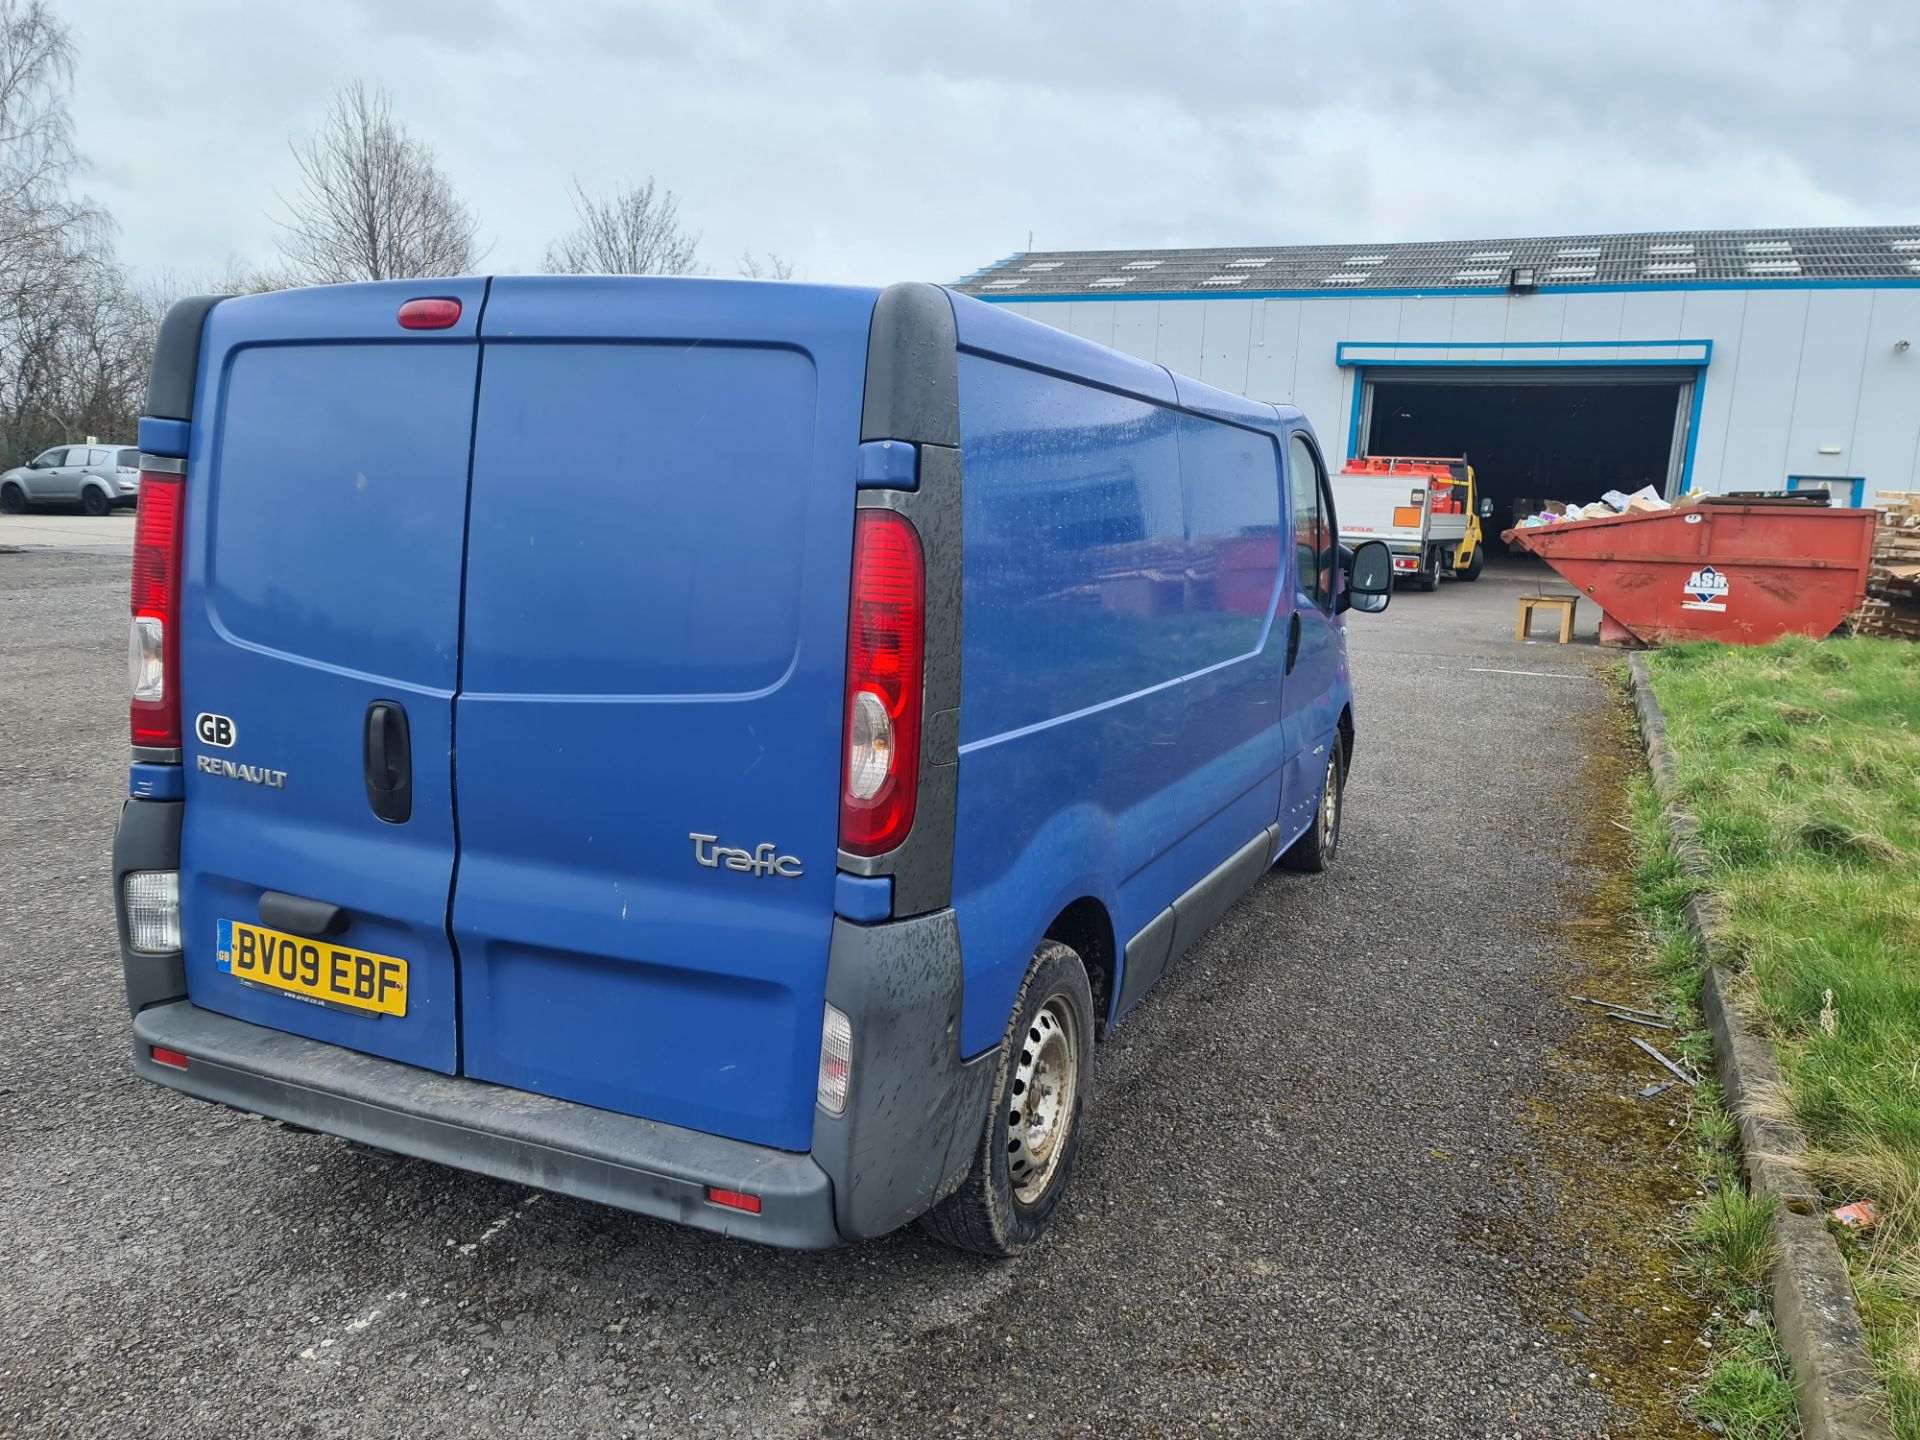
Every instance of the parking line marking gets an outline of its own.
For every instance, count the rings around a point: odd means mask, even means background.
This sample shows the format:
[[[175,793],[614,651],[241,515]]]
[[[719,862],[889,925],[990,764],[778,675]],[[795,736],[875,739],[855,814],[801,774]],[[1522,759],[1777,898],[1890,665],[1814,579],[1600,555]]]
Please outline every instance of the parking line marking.
[[[1583,674],[1563,672],[1541,672],[1485,667],[1466,667],[1470,673],[1484,673],[1545,678],[1581,680],[1591,678]]]

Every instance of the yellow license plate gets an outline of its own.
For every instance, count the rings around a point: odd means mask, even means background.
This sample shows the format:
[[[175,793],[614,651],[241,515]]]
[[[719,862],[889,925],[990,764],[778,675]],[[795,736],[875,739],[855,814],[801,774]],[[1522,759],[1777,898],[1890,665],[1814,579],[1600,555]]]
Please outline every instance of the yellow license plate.
[[[310,1002],[399,1017],[406,1015],[409,966],[407,960],[358,951],[326,941],[288,934],[246,922],[219,919],[216,968],[240,980],[273,988]]]

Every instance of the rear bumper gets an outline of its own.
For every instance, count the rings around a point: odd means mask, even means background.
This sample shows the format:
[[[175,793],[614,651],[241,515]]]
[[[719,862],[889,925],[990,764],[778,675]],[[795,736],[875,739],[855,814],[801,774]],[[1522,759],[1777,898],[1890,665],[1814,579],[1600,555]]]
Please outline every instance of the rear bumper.
[[[121,893],[127,872],[178,869],[182,802],[132,799],[125,804],[114,847],[113,873],[121,952],[141,1077],[181,1092],[381,1148],[709,1230],[789,1248],[821,1248],[891,1232],[931,1207],[961,1183],[978,1149],[1000,1047],[964,1060],[958,1050],[964,972],[956,918],[950,909],[874,926],[834,920],[825,997],[852,1022],[853,1053],[848,1102],[839,1116],[816,1109],[811,1153],[775,1149],[493,1084],[416,1068],[225,1016],[190,1002],[181,954],[147,955],[131,950]],[[707,1203],[708,1185],[761,1197],[758,1216]],[[188,1056],[185,1070],[152,1061],[155,1045]]]
[[[414,1068],[216,1014],[182,999],[142,1011],[134,1018],[135,1066],[142,1077],[190,1095],[403,1154],[696,1227],[790,1248],[821,1248],[838,1244],[831,1179],[810,1156],[771,1149],[547,1097]],[[759,1216],[713,1205],[705,1199],[708,1185],[760,1196]],[[149,1053],[157,1045],[189,1056],[186,1069],[157,1064]]]

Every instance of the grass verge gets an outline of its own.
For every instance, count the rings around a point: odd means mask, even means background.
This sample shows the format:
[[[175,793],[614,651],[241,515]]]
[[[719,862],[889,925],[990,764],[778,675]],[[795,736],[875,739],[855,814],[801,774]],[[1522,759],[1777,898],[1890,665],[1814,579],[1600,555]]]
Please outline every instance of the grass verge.
[[[1725,929],[1715,942],[1778,1050],[1787,1082],[1786,1103],[1809,1136],[1816,1175],[1833,1203],[1871,1199],[1881,1216],[1873,1232],[1846,1243],[1875,1358],[1892,1394],[1896,1434],[1920,1440],[1920,958],[1920,649],[1905,642],[1859,639],[1819,642],[1793,637],[1765,647],[1679,646],[1650,655],[1647,666],[1670,733],[1681,799],[1699,820],[1711,885],[1726,907]],[[1677,985],[1698,968],[1678,912],[1691,884],[1671,857],[1649,785],[1635,797],[1635,829],[1643,841],[1637,893]],[[1724,1254],[1744,1247],[1750,1221],[1719,1185],[1696,1222],[1705,1250]],[[1755,1378],[1722,1361],[1702,1395],[1743,1396]]]

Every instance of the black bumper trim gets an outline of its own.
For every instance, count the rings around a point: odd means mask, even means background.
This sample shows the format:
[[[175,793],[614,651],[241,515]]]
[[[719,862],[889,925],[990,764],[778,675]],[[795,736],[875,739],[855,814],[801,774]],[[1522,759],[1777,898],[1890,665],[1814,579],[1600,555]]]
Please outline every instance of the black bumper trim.
[[[487,1083],[427,1071],[233,1019],[180,1000],[143,1009],[134,1019],[136,1069],[142,1077],[184,1093],[391,1151],[703,1229],[786,1248],[819,1249],[838,1245],[832,1181],[811,1156],[759,1146]],[[704,1198],[709,1185],[759,1196],[763,1209],[757,1216],[713,1205]],[[155,1063],[149,1053],[155,1045],[190,1057],[185,1070]]]

